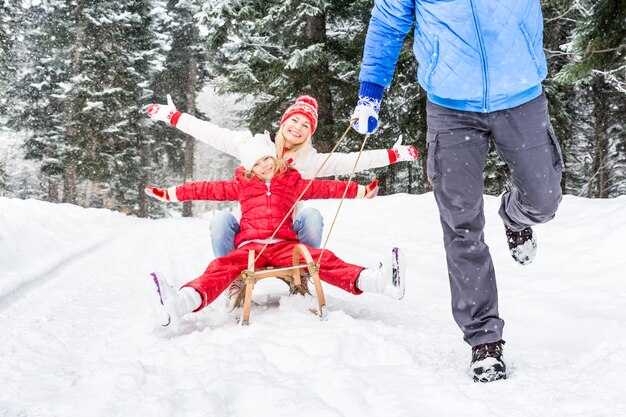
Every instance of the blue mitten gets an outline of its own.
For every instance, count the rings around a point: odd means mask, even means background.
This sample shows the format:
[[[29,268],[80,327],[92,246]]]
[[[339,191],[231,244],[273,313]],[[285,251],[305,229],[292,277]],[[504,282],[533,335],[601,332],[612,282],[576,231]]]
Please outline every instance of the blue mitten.
[[[353,128],[358,132],[362,134],[369,134],[373,133],[377,130],[379,122],[378,119],[378,115],[384,87],[376,84],[366,82],[362,82],[359,93],[359,100],[351,118],[352,120],[357,119],[353,124]]]

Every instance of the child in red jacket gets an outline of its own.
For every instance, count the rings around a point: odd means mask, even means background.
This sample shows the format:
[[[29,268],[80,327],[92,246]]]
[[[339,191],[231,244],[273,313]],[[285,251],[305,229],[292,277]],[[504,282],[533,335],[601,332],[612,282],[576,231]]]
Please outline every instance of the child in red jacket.
[[[275,158],[274,146],[267,138],[257,137],[243,151],[240,157],[243,166],[236,170],[234,180],[187,183],[181,186],[164,189],[146,187],[147,194],[162,201],[214,200],[219,201],[239,201],[241,208],[241,232],[235,236],[236,249],[227,255],[213,260],[202,275],[177,290],[160,275],[153,275],[164,313],[161,325],[167,326],[176,321],[185,314],[201,310],[217,298],[248,265],[248,251],[252,250],[261,255],[255,263],[255,269],[270,265],[278,267],[291,266],[293,249],[298,242],[291,214],[280,224],[303,191],[309,186],[302,196],[301,200],[316,199],[341,198],[347,186],[346,198],[371,198],[377,194],[377,180],[367,186],[332,180],[304,180],[298,172]],[[404,296],[404,261],[399,249],[393,248],[391,262],[381,269],[369,269],[342,261],[329,250],[325,250],[319,263],[319,275],[321,280],[355,294],[363,292],[378,292],[399,300]],[[313,258],[317,260],[323,251],[307,246]]]

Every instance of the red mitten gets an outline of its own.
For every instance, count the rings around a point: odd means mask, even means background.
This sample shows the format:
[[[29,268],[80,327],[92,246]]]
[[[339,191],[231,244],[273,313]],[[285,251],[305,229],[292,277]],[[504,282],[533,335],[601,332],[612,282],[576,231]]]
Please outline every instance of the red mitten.
[[[364,198],[366,198],[370,199],[375,197],[378,193],[379,189],[378,185],[378,181],[379,180],[375,179],[365,188],[365,194]]]
[[[144,192],[149,196],[161,201],[166,202],[170,202],[171,200],[167,189],[162,189],[148,186],[144,188]]]
[[[170,95],[168,93],[167,98],[167,105],[153,103],[155,104],[150,105],[147,111],[150,118],[154,120],[164,121],[176,126],[178,120],[182,114],[180,111],[178,111],[172,100]]]
[[[410,145],[401,145],[402,141],[401,137],[393,146],[392,148],[388,150],[388,154],[390,163],[391,164],[398,162],[407,161],[415,161],[418,157],[418,152],[414,146]]]

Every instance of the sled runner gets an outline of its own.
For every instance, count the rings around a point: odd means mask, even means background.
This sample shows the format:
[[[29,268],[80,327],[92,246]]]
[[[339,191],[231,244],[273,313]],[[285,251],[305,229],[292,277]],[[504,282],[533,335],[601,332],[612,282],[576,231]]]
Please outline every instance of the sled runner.
[[[324,293],[318,271],[320,266],[313,261],[312,257],[305,245],[298,244],[294,247],[293,254],[293,266],[276,268],[264,268],[255,271],[254,267],[255,257],[255,251],[250,249],[248,260],[248,269],[244,270],[237,279],[242,280],[245,285],[239,295],[238,299],[235,303],[236,307],[241,302],[240,297],[243,292],[243,313],[240,324],[243,325],[248,325],[252,300],[252,292],[255,284],[261,279],[271,277],[275,277],[287,283],[294,289],[291,293],[298,293],[302,295],[309,293],[308,289],[302,283],[302,273],[308,270],[315,287],[319,308],[317,313],[322,321],[327,320],[327,313]],[[307,262],[304,266],[300,264],[301,257]]]

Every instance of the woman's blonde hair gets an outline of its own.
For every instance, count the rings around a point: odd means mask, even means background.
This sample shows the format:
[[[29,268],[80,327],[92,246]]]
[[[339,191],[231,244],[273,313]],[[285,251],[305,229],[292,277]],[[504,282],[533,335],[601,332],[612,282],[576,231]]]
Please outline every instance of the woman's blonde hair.
[[[282,132],[284,125],[284,123],[280,125],[280,126],[275,136],[276,153],[281,159],[284,155],[285,145],[285,140]],[[307,146],[312,140],[312,134],[310,130],[306,138],[302,143],[295,145],[287,151],[293,153],[291,154],[295,154],[300,150]]]
[[[268,157],[273,159],[275,163],[274,172],[275,175],[280,174],[286,171],[288,166],[284,159],[270,156],[268,156]],[[245,178],[249,180],[257,176],[252,170],[245,170],[244,175]]]

